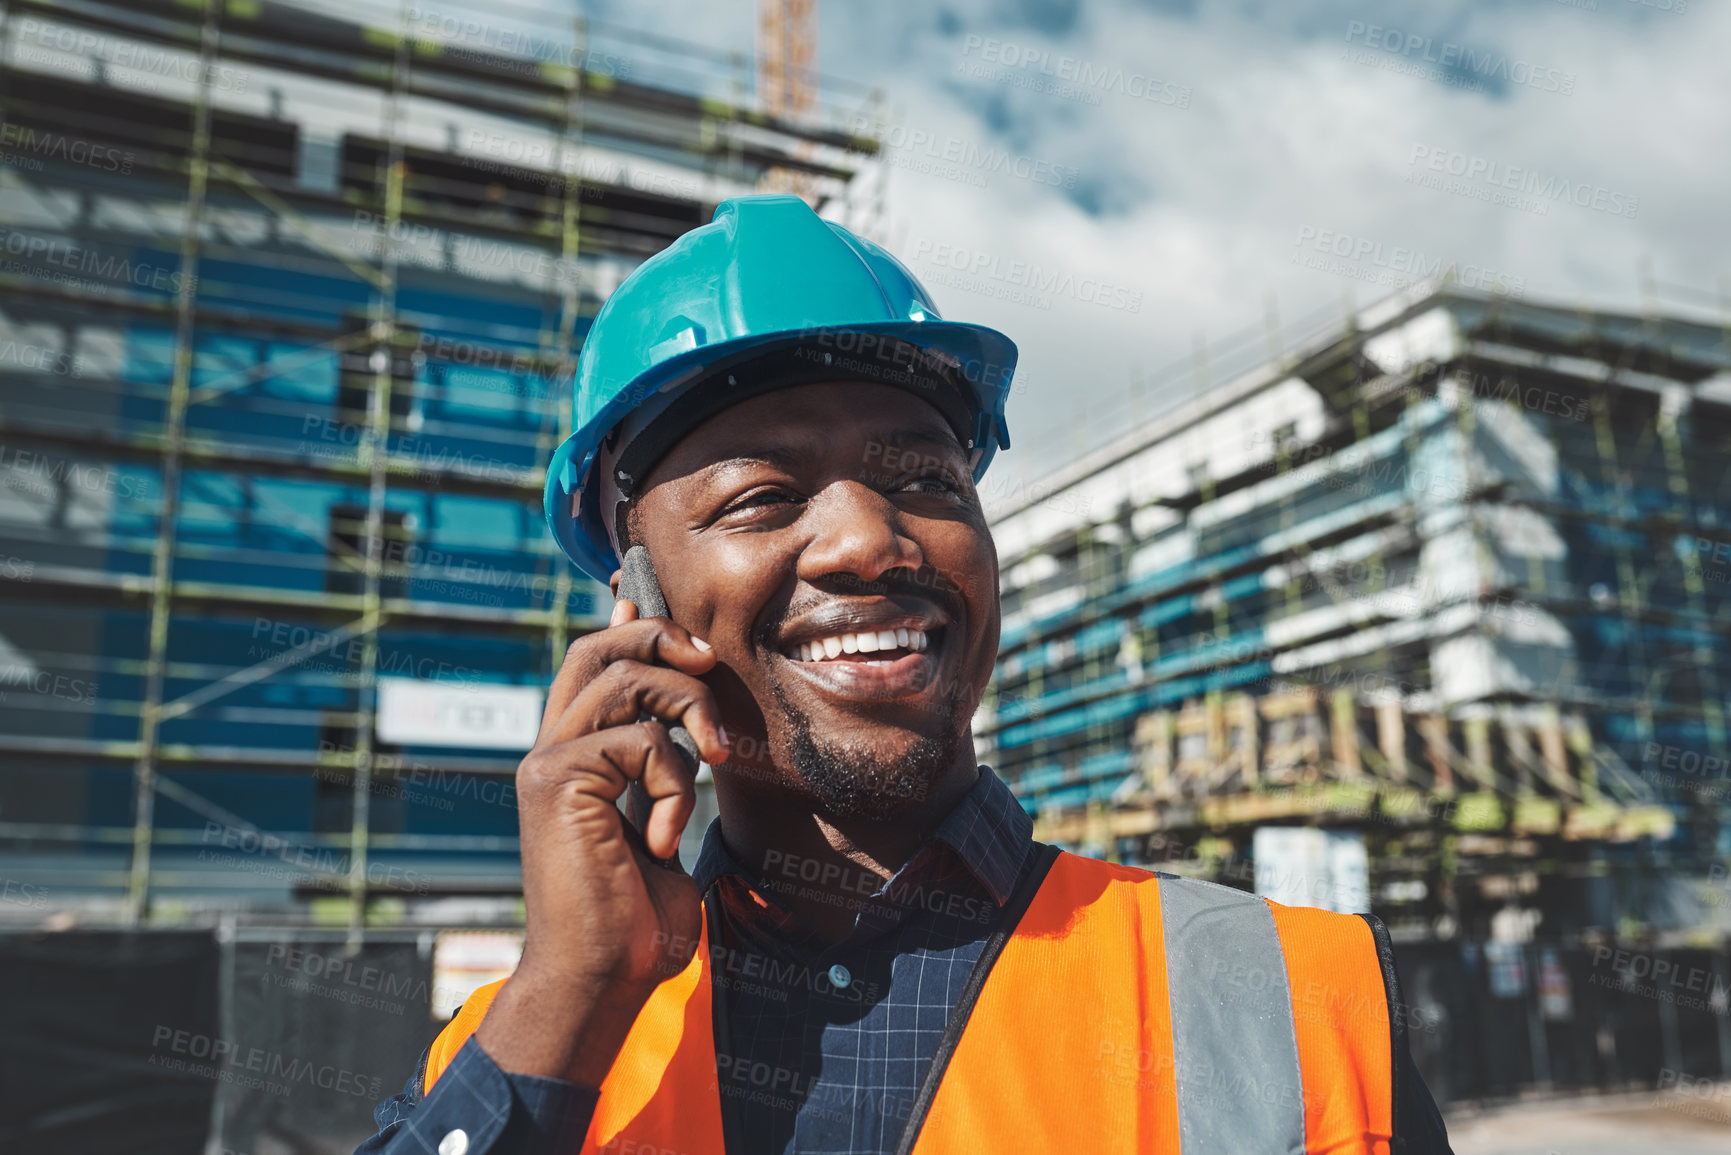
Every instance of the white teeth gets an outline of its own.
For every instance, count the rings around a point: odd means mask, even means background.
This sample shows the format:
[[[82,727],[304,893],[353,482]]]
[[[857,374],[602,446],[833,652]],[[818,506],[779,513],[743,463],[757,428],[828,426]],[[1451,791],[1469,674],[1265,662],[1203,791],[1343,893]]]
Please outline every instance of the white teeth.
[[[843,654],[865,654],[902,649],[916,653],[928,649],[929,639],[925,632],[917,629],[898,628],[841,635],[812,642],[800,643],[793,649],[793,656],[800,661],[821,661],[835,658]],[[881,660],[872,664],[884,664]]]

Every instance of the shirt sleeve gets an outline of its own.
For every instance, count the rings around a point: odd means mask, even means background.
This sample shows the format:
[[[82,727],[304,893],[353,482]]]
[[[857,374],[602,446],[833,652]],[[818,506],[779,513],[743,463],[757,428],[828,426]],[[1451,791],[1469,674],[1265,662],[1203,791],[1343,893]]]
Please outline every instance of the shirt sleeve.
[[[355,1155],[567,1155],[581,1146],[600,1093],[567,1081],[503,1072],[472,1037],[461,1048],[428,1095],[421,1095],[428,1055],[424,1054],[402,1092],[380,1103],[373,1114],[379,1131],[357,1148]]]

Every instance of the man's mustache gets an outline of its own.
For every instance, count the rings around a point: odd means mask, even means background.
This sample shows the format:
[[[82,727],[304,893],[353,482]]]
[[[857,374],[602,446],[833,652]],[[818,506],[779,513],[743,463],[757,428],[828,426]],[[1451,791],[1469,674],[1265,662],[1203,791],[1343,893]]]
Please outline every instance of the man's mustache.
[[[764,637],[777,637],[790,621],[809,616],[838,598],[863,597],[880,597],[897,603],[935,605],[947,618],[953,620],[961,606],[961,587],[934,567],[924,566],[918,568],[898,567],[869,580],[848,574],[829,575],[809,583],[812,588],[803,591],[785,605],[770,612],[761,623]]]

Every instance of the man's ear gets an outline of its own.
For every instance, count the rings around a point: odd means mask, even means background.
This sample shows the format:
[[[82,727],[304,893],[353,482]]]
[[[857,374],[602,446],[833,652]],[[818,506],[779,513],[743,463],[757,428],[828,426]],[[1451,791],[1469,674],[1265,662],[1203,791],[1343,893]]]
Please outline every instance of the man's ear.
[[[619,585],[622,579],[622,570],[616,570],[612,574],[609,581],[611,593],[616,600],[618,596]]]

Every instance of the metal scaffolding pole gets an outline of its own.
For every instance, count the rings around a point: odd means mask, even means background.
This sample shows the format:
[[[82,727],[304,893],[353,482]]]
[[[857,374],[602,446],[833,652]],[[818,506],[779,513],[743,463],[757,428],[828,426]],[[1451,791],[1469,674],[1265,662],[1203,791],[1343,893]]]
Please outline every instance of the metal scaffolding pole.
[[[1618,576],[1618,608],[1627,626],[1633,684],[1639,687],[1635,716],[1642,742],[1652,741],[1655,727],[1654,699],[1656,689],[1641,624],[1651,601],[1643,587],[1632,551],[1626,538],[1619,534],[1613,544]],[[1622,524],[1639,524],[1640,511],[1634,499],[1628,465],[1621,460],[1612,420],[1613,388],[1608,382],[1597,390],[1591,407],[1595,446],[1607,483],[1615,487],[1617,507],[1613,516]],[[1635,349],[1631,344],[1616,370],[1626,369]],[[1603,511],[1589,510],[1589,514],[1603,520]]]
[[[582,303],[582,282],[578,261],[580,248],[581,216],[584,70],[579,63],[568,72],[564,125],[557,143],[555,168],[562,176],[561,260],[554,265],[553,273],[565,268],[564,283],[552,286],[560,294],[560,314],[551,355],[557,358],[551,401],[554,407],[555,448],[571,433],[572,408],[566,401],[576,389],[574,352],[575,330]],[[553,672],[560,666],[569,638],[569,599],[573,587],[572,568],[561,555],[553,556],[554,580],[548,627],[549,665]],[[585,18],[580,15],[573,17],[574,62],[587,59],[587,30]],[[576,153],[569,165],[564,158],[567,148]]]
[[[397,247],[394,239],[401,216],[403,192],[401,109],[409,71],[410,9],[404,0],[400,13],[391,89],[385,105],[387,152],[385,167],[385,224],[381,245],[381,266],[373,301],[371,332],[373,346],[368,429],[359,446],[360,462],[369,474],[361,635],[362,646],[353,774],[349,885],[349,948],[357,950],[364,935],[367,898],[371,784],[377,690],[378,638],[381,604],[380,583],[383,560],[384,512],[388,481],[388,448],[396,327]]]
[[[1687,511],[1687,526],[1692,532],[1698,526],[1698,517],[1689,482],[1687,465],[1679,429],[1688,397],[1687,392],[1679,388],[1666,394],[1658,415],[1658,431],[1663,447],[1670,491],[1677,498],[1680,508]],[[1722,698],[1712,649],[1698,644],[1691,647],[1699,667],[1702,721],[1712,748],[1721,750],[1725,746],[1726,730]],[[1682,556],[1684,583],[1690,616],[1696,619],[1690,630],[1711,631],[1711,616],[1706,609],[1703,576],[1698,552],[1692,549]]]
[[[161,495],[158,530],[152,563],[151,606],[145,695],[140,710],[138,755],[134,770],[134,831],[125,918],[128,925],[136,925],[148,918],[157,747],[159,742],[166,653],[173,593],[173,570],[185,424],[193,374],[198,263],[210,163],[211,112],[210,79],[220,36],[220,0],[204,0],[199,79],[195,101],[192,151],[188,163],[188,187],[186,215],[180,251],[173,372],[162,444]]]

